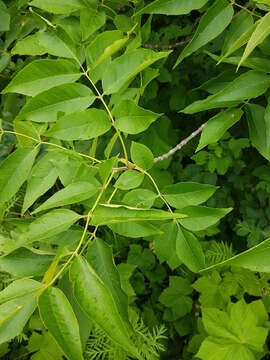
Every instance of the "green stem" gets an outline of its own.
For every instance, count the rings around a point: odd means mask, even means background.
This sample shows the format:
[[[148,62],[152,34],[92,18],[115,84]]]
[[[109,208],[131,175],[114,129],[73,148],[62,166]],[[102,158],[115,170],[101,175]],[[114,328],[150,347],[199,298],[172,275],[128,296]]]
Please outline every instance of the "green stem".
[[[234,5],[239,8],[240,8],[245,11],[253,15],[254,16],[259,17],[257,18],[262,18],[262,16],[258,14],[253,11],[249,10],[248,8],[233,1],[232,0],[232,5]]]
[[[32,137],[19,132],[6,130],[2,130],[2,134],[12,134],[14,135],[23,137],[34,141],[38,143],[38,145],[42,145],[42,144],[58,148],[65,151],[70,152],[74,155],[78,155],[79,156],[84,157],[97,163],[101,163],[101,161],[95,158],[83,153],[77,152],[73,152],[75,151],[66,148],[60,145],[44,141]]]
[[[85,239],[88,229],[92,215],[92,214],[98,205],[101,198],[104,193],[109,185],[113,177],[113,173],[112,172],[107,182],[102,188],[93,206],[89,212],[88,211],[86,223],[84,228],[83,233],[77,247],[68,260],[54,277],[42,290],[43,291],[47,288],[53,285],[56,280],[60,277],[65,270],[71,263],[75,257],[79,254],[80,249]]]
[[[127,150],[122,136],[120,132],[115,126],[115,122],[112,114],[108,106],[103,97],[103,93],[102,95],[92,80],[89,76],[87,72],[81,67],[83,70],[84,75],[85,75],[91,84],[97,94],[98,100],[99,98],[105,108],[109,116],[113,126],[114,127],[122,146],[124,154],[126,161],[128,161],[128,159]]]

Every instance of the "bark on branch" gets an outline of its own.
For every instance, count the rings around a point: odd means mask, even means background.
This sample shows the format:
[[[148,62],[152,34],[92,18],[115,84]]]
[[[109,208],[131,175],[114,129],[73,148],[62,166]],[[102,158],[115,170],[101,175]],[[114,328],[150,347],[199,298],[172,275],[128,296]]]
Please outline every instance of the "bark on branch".
[[[206,124],[207,123],[204,123],[196,130],[192,133],[186,138],[184,139],[178,144],[168,152],[162,155],[155,158],[154,161],[155,163],[166,160],[167,159],[171,156],[173,155],[190,141],[199,134],[201,133]]]

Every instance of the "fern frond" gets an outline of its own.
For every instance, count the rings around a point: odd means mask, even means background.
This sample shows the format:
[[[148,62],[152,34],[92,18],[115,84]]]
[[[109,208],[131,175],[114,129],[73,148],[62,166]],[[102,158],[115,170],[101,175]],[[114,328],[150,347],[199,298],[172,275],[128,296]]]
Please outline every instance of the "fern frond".
[[[214,265],[230,258],[234,255],[232,247],[232,245],[227,243],[221,242],[212,241],[210,245],[205,254],[206,264],[208,266]]]
[[[90,335],[87,342],[84,355],[86,360],[131,360],[134,359],[122,349],[118,345],[111,341],[103,330],[97,326],[95,326]],[[160,358],[160,352],[164,351],[165,347],[162,343],[166,338],[165,334],[166,330],[165,326],[161,326],[153,329],[152,332],[143,324],[142,320],[137,320],[136,323],[133,323],[134,335],[132,336],[132,340],[142,356],[145,360],[155,360]]]

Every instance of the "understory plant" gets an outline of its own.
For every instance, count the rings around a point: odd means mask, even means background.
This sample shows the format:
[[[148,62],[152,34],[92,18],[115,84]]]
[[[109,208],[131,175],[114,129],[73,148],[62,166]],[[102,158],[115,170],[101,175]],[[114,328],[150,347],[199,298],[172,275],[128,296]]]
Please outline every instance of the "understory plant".
[[[268,102],[270,83],[270,1],[200,0],[68,0],[0,0],[0,69],[1,83],[0,130],[0,359],[139,360],[172,359],[233,360],[269,359],[270,266],[269,209],[270,179],[270,106]]]

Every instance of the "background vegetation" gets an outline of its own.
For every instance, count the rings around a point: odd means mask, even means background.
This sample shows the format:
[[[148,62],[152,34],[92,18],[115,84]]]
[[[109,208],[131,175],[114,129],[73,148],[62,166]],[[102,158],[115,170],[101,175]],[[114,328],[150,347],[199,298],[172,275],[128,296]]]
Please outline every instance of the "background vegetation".
[[[270,161],[270,109],[268,101],[270,84],[270,0],[242,1],[215,0],[98,1],[94,0],[0,0],[0,76],[1,80],[0,131],[0,251],[0,359],[64,359],[76,360],[167,359],[240,360],[269,359],[270,266],[269,227]]]

